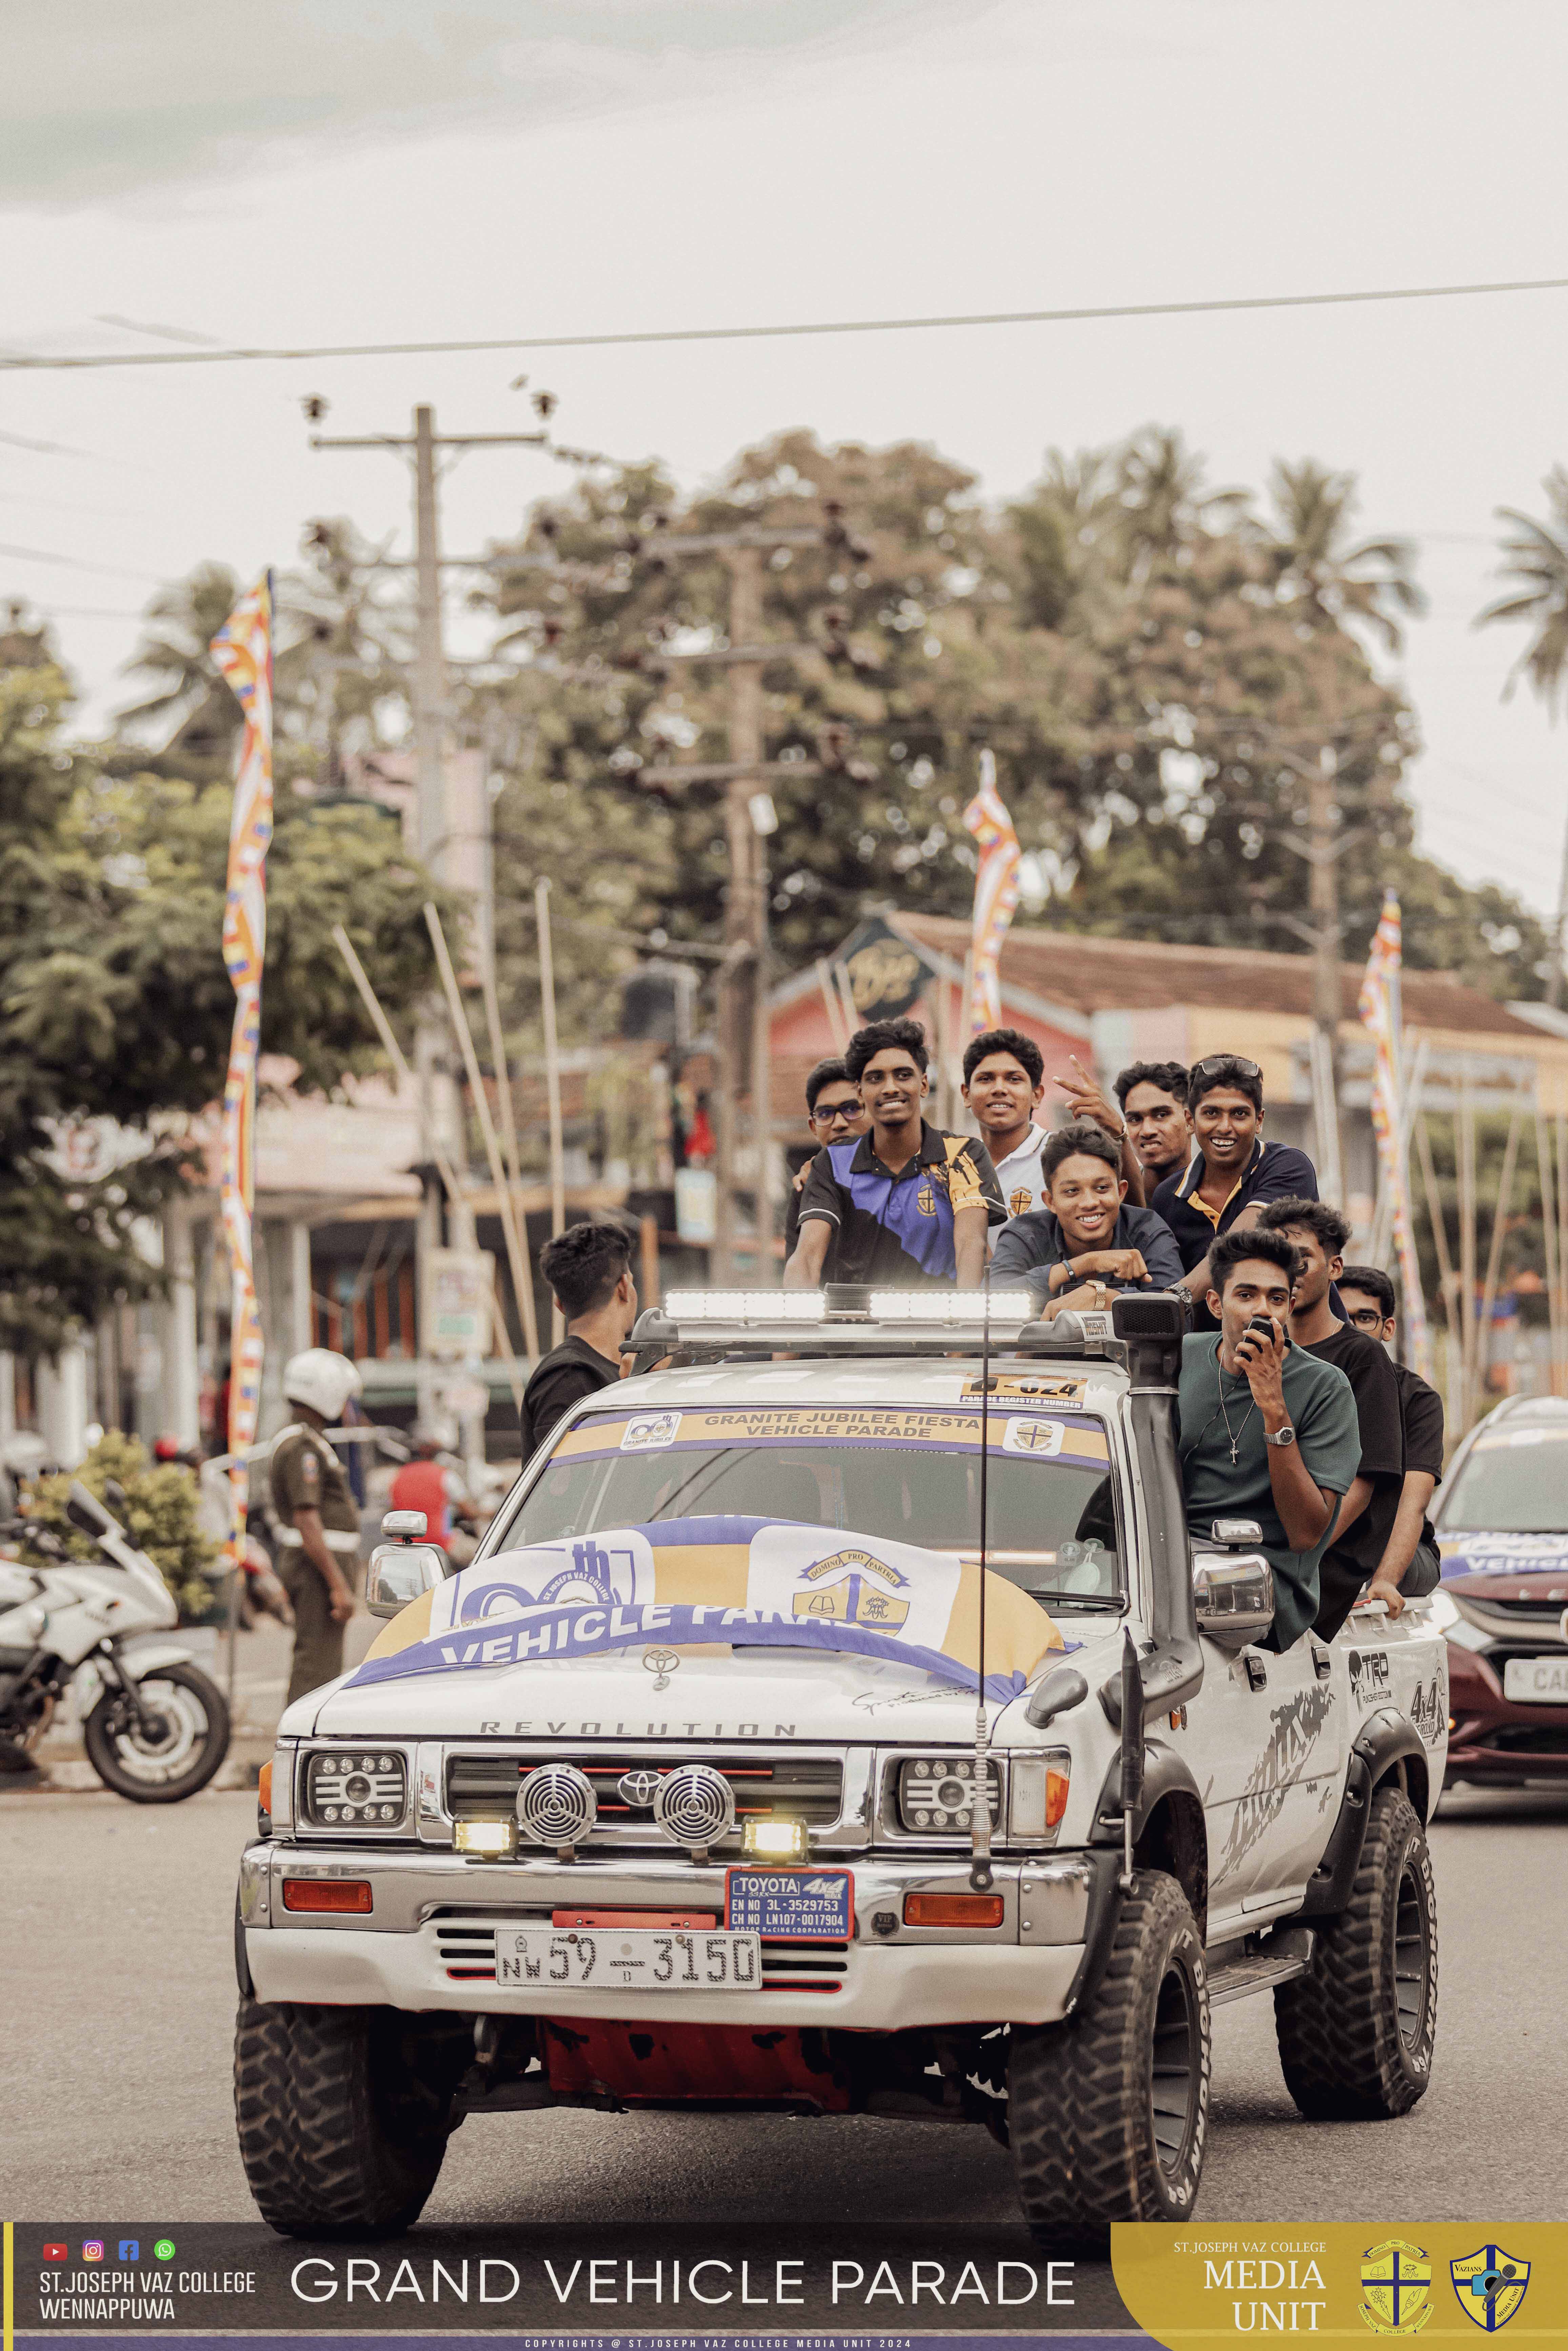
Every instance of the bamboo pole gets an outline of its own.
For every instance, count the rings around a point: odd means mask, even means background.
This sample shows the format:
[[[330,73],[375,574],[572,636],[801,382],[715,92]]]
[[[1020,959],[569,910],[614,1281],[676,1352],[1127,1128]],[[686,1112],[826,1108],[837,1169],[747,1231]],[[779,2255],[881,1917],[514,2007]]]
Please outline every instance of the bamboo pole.
[[[845,1050],[853,1034],[862,1024],[854,999],[852,981],[846,966],[836,958],[831,967],[832,977],[840,997],[845,1025]]]
[[[416,1081],[344,927],[335,925],[331,935],[344,959],[401,1085],[412,1092],[416,1092]],[[463,1202],[457,1176],[437,1137],[432,1136],[432,1149],[437,1169],[451,1203],[455,1207]]]
[[[826,1008],[834,1053],[841,1057],[847,1049],[851,1033],[845,1023],[841,998],[839,995],[827,961],[821,956],[814,960],[819,987]]]
[[[1433,1162],[1427,1116],[1423,1113],[1415,1129],[1429,1224],[1438,1267],[1448,1339],[1448,1416],[1457,1426],[1449,1432],[1452,1438],[1462,1433],[1464,1407],[1461,1335],[1457,1310],[1458,1280],[1450,1257],[1445,1219]]]
[[[1550,1339],[1550,1384],[1552,1394],[1562,1393],[1563,1322],[1552,1157],[1546,1122],[1538,1090],[1533,1102],[1533,1125],[1542,1220],[1543,1269],[1547,1295]]]
[[[509,1071],[507,1060],[497,986],[493,947],[488,942],[480,967],[490,1052],[497,1082],[501,1121],[501,1134],[525,1273],[524,1288],[518,1301],[526,1344],[530,1357],[537,1360],[540,1353],[526,1217],[521,1203],[520,1157]]]
[[[493,1184],[497,1193],[501,1224],[520,1316],[528,1282],[526,1250],[520,1245],[516,1228],[515,1203],[507,1186],[496,1133],[469,1026],[437,910],[433,902],[426,902],[423,910],[434,949],[444,993],[475,1102]],[[509,1381],[519,1415],[522,1408],[522,1393],[504,1316],[501,1320],[501,1336],[507,1346]]]
[[[1467,1430],[1474,1418],[1479,1337],[1476,1312],[1477,1240],[1476,1157],[1476,1129],[1475,1112],[1467,1063],[1461,1078],[1457,1150],[1460,1225],[1459,1243],[1460,1309],[1465,1378],[1463,1416]]]
[[[536,882],[535,901],[538,929],[549,1127],[552,1237],[558,1237],[565,1228],[564,1150],[561,1107],[559,1060],[549,911],[549,880],[542,876]],[[564,1320],[559,1303],[552,1299],[552,1346],[560,1344],[564,1337]]]
[[[1517,1106],[1512,1109],[1494,1208],[1479,1328],[1485,1338],[1490,1361],[1492,1316],[1500,1276],[1502,1245],[1511,1194],[1519,1140],[1522,1123],[1522,1113]]]
[[[1568,1387],[1568,1120],[1560,1113],[1556,1120],[1556,1163],[1557,1259],[1559,1277],[1559,1319],[1563,1339],[1565,1387]]]

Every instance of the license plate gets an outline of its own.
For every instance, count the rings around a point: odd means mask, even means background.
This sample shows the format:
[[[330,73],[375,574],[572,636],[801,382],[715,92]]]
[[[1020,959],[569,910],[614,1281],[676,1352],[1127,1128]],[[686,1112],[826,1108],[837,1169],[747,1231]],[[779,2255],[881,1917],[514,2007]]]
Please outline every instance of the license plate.
[[[1568,1653],[1555,1656],[1509,1658],[1504,1664],[1504,1696],[1511,1701],[1568,1706]]]
[[[731,1868],[727,1874],[727,1926],[772,1938],[849,1940],[852,1931],[852,1875],[848,1871],[818,1869],[781,1870]]]
[[[496,1966],[498,1985],[676,1991],[759,1988],[761,1974],[758,1935],[748,1932],[627,1929],[569,1930],[541,1928],[497,1930]]]

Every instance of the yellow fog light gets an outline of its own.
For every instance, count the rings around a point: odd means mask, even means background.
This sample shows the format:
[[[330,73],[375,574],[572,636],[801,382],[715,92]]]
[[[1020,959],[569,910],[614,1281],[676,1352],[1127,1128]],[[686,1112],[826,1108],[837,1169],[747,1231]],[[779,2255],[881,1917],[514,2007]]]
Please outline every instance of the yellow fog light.
[[[800,1821],[783,1819],[768,1821],[753,1821],[746,1823],[743,1836],[743,1852],[749,1857],[777,1862],[804,1861],[809,1855],[809,1836],[807,1824]]]
[[[488,1857],[507,1857],[516,1852],[517,1840],[517,1823],[509,1819],[493,1820],[460,1820],[455,1823],[454,1841],[456,1851]]]

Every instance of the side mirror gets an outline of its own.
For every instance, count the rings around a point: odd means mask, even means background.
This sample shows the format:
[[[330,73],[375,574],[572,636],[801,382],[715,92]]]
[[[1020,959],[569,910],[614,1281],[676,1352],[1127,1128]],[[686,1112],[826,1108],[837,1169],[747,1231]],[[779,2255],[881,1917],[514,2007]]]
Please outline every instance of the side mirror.
[[[394,1510],[384,1514],[382,1530],[383,1537],[389,1541],[406,1543],[421,1541],[428,1534],[427,1513],[418,1510]]]
[[[109,1510],[118,1517],[122,1519],[128,1506],[128,1499],[122,1485],[117,1479],[110,1479],[105,1482],[104,1500]]]
[[[1199,1631],[1214,1641],[1240,1647],[1261,1637],[1270,1627],[1274,1614],[1273,1572],[1270,1563],[1260,1554],[1238,1557],[1198,1552],[1195,1557],[1193,1580],[1196,1619]]]
[[[366,1603],[370,1614],[389,1618],[398,1615],[408,1604],[444,1581],[449,1570],[445,1555],[436,1545],[410,1542],[393,1542],[378,1545],[371,1552],[367,1574]]]
[[[66,1513],[72,1525],[86,1534],[97,1536],[116,1525],[102,1503],[78,1479],[72,1479],[66,1503]]]
[[[1080,1705],[1088,1697],[1088,1684],[1083,1675],[1073,1667],[1063,1663],[1051,1670],[1030,1694],[1026,1706],[1026,1719],[1036,1729],[1044,1729],[1059,1715]]]
[[[1218,1519],[1211,1523],[1211,1539],[1215,1547],[1225,1550],[1253,1550],[1261,1543],[1261,1527],[1258,1521],[1241,1519]]]

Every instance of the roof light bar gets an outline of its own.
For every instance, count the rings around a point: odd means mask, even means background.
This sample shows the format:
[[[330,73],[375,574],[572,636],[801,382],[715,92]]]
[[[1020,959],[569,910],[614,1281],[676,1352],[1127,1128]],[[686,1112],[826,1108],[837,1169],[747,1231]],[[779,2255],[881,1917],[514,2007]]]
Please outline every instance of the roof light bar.
[[[988,1294],[984,1290],[914,1290],[872,1291],[869,1311],[873,1322],[968,1326],[983,1322],[988,1311]],[[993,1323],[1018,1323],[1030,1319],[1037,1308],[1028,1290],[991,1290],[988,1297],[989,1317]]]
[[[816,1324],[823,1321],[827,1304],[821,1290],[673,1290],[666,1294],[663,1310],[675,1323],[720,1322],[729,1324],[752,1322]]]

